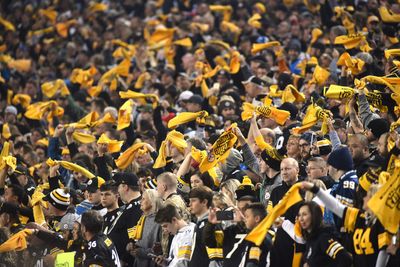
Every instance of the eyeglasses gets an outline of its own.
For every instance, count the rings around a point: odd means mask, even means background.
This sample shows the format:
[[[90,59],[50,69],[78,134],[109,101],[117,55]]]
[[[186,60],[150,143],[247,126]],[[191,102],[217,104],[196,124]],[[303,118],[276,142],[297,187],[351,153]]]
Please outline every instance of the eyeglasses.
[[[306,170],[307,171],[309,171],[317,169],[324,169],[321,167],[308,167],[307,165]]]

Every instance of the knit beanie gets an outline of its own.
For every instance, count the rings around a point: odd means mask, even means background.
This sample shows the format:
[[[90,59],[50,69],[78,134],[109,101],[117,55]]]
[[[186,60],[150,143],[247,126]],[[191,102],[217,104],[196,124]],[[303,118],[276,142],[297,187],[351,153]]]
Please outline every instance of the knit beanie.
[[[367,126],[367,128],[371,130],[372,133],[376,139],[380,138],[381,135],[387,132],[389,132],[389,127],[390,127],[388,123],[385,119],[379,118],[380,119],[375,119],[370,122]]]
[[[65,211],[67,210],[70,204],[70,197],[69,190],[58,188],[49,193],[48,195],[43,198],[45,200],[52,204],[54,207],[60,210]]]
[[[350,152],[348,148],[344,146],[332,151],[328,158],[327,163],[333,167],[340,170],[347,171],[352,170],[353,168],[353,160]]]

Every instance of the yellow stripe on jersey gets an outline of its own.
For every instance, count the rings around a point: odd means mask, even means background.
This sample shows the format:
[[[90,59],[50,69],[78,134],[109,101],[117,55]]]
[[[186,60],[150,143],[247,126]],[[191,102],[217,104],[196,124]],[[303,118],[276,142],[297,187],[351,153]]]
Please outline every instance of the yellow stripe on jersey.
[[[333,259],[335,259],[338,252],[344,249],[345,248],[341,247],[339,248],[338,248],[335,252],[333,256]]]
[[[343,247],[339,242],[335,241],[333,242],[332,242],[326,251],[326,254],[330,257],[334,259],[335,259],[337,253],[342,249],[343,249]]]
[[[214,233],[217,245],[217,247],[222,247],[223,244],[224,234],[222,230],[216,230],[215,233]]]
[[[301,263],[301,260],[303,256],[303,253],[299,252],[296,252],[296,245],[294,242],[293,246],[294,248],[293,252],[294,250],[293,254],[292,267],[300,267]]]
[[[345,218],[344,222],[344,226],[346,230],[351,232],[354,231],[355,227],[356,220],[359,212],[359,209],[354,208],[350,207],[347,207],[346,210]]]
[[[208,256],[210,260],[217,259],[222,259],[223,257],[223,249],[221,248],[212,248],[206,247],[206,249]]]
[[[391,235],[389,233],[385,232],[378,235],[378,248],[381,249],[385,246],[387,246],[391,244]]]
[[[181,258],[190,259],[191,253],[191,246],[181,246],[180,248],[179,246],[178,253],[178,258]]]
[[[261,253],[261,249],[258,247],[251,247],[249,253],[249,259],[251,260],[255,260],[259,261],[260,259]]]

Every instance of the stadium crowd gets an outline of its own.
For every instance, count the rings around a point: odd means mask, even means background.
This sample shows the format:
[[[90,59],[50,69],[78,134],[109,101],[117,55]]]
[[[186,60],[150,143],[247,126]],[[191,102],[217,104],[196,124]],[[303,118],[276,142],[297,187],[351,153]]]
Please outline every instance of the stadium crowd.
[[[0,266],[115,266],[228,267],[400,266],[399,248],[400,198],[400,2],[396,0],[215,0],[103,0],[1,0],[0,7]]]

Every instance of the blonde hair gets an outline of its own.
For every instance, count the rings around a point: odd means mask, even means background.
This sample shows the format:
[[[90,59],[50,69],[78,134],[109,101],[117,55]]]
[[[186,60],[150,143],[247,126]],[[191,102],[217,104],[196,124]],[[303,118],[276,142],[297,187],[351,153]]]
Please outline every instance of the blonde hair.
[[[240,183],[238,180],[234,179],[230,179],[221,183],[220,188],[222,190],[224,188],[233,195],[231,201],[236,201],[234,200],[235,194],[235,192],[238,187],[239,187]]]
[[[157,190],[153,189],[145,189],[143,192],[142,196],[143,198],[146,193],[151,203],[151,210],[150,214],[155,213],[163,206],[163,202],[161,198],[159,196]]]
[[[225,193],[221,192],[216,192],[213,197],[213,206],[217,208],[223,209],[223,210],[230,207],[233,207],[234,205],[227,195]]]

